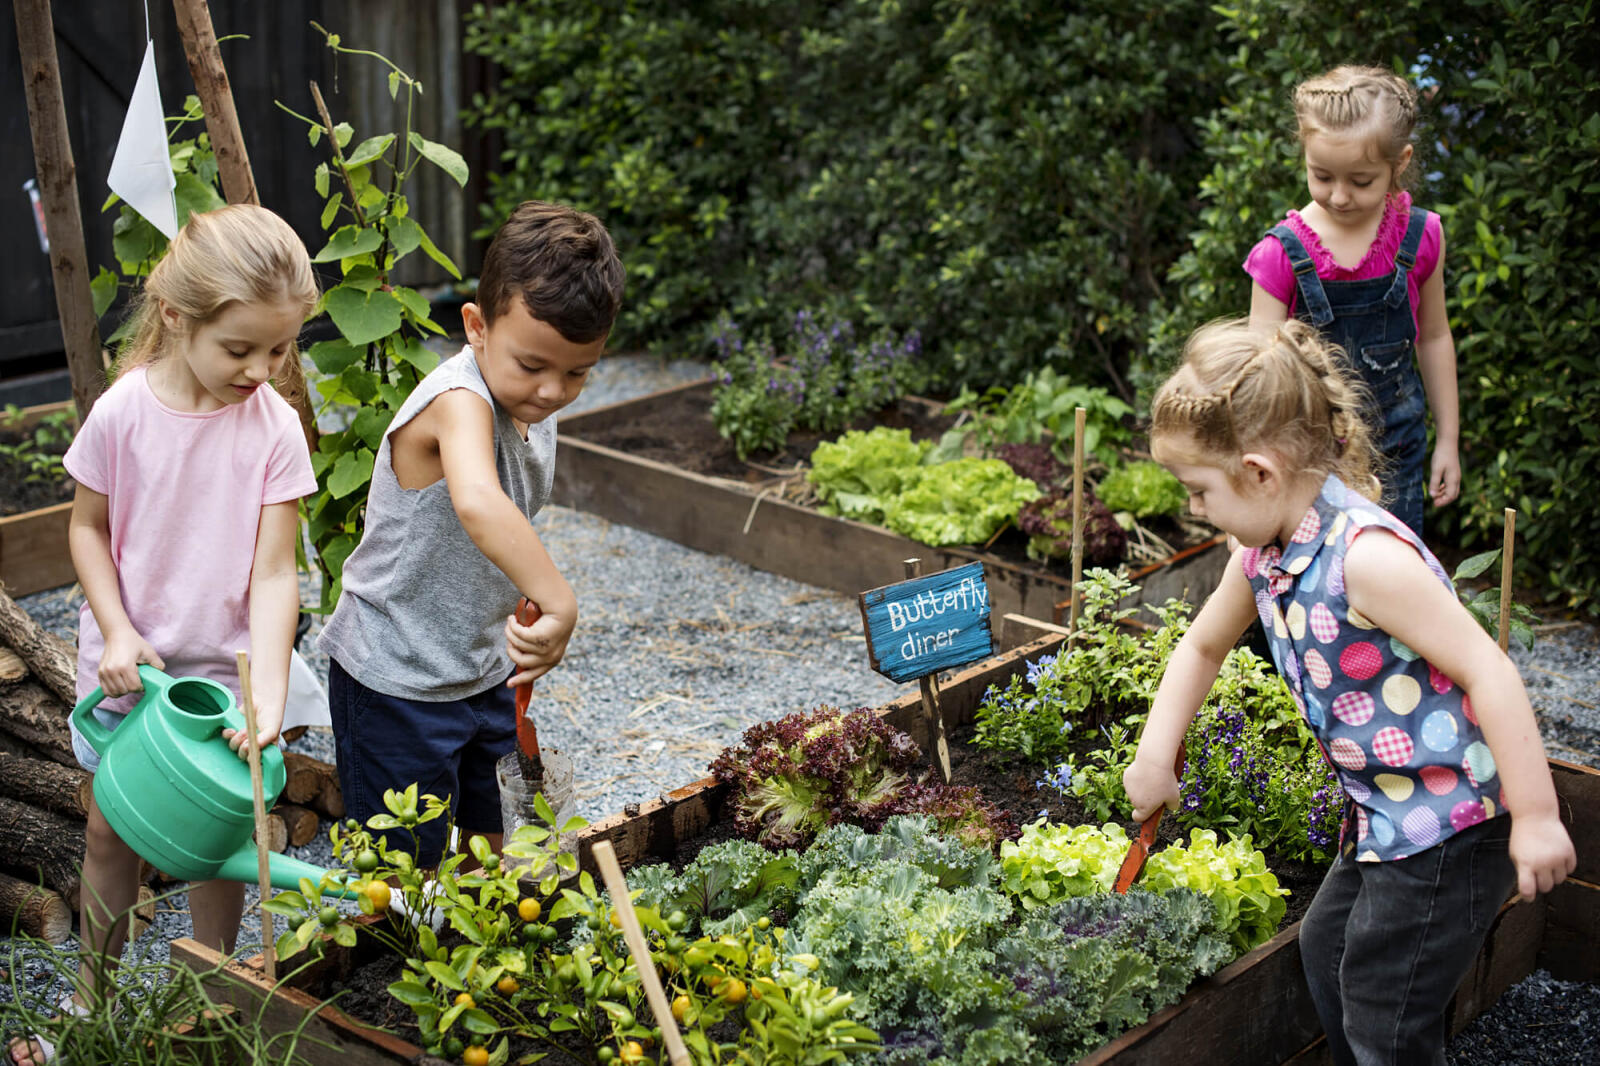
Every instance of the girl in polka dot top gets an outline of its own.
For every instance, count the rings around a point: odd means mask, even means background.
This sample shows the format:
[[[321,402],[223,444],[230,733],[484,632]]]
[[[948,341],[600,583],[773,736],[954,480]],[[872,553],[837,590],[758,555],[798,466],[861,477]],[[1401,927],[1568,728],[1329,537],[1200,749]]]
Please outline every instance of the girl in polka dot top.
[[[1373,502],[1379,490],[1360,386],[1312,327],[1294,320],[1266,330],[1239,320],[1212,323],[1190,337],[1183,362],[1152,402],[1151,451],[1186,485],[1193,510],[1230,534],[1239,545],[1224,576],[1173,654],[1124,783],[1137,820],[1180,801],[1172,766],[1183,736],[1237,639],[1257,616],[1266,628],[1274,660],[1348,797],[1339,853],[1302,924],[1299,939],[1307,980],[1337,1063],[1444,1063],[1445,1008],[1514,885],[1526,899],[1549,890],[1576,866],[1535,721],[1516,667],[1463,608],[1439,563],[1407,526]]]

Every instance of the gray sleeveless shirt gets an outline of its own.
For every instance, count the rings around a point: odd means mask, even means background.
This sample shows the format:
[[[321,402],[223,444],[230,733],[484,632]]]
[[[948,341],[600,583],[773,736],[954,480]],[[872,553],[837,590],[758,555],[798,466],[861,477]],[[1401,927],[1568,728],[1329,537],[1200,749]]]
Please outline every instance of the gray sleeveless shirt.
[[[444,478],[419,490],[400,487],[391,460],[391,436],[448,389],[467,389],[493,408],[495,461],[501,487],[529,519],[550,500],[557,433],[554,416],[531,426],[524,441],[508,412],[495,403],[469,346],[428,374],[399,408],[379,447],[371,480],[363,539],[343,565],[341,597],[317,644],[365,687],[393,696],[435,702],[459,699],[491,688],[507,679],[513,666],[505,649],[504,624],[518,602],[518,588],[475,544],[457,519]]]

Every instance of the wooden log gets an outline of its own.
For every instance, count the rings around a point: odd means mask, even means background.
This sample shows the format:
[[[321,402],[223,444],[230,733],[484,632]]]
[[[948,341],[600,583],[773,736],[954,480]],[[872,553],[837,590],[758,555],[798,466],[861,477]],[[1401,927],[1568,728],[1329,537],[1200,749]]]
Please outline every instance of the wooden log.
[[[0,873],[0,932],[10,932],[14,930],[51,943],[58,943],[70,936],[72,925],[72,910],[60,894],[51,889]]]
[[[76,819],[0,795],[0,859],[8,868],[36,869],[44,884],[55,890],[76,907],[80,881],[79,873],[84,854],[84,822]]]
[[[0,643],[11,649],[25,662],[33,676],[70,709],[76,701],[77,652],[71,644],[40,626],[4,591],[0,589]]]
[[[50,0],[15,0],[14,9],[36,173],[49,237],[49,254],[57,308],[73,392],[80,420],[85,419],[106,383],[98,325],[94,312],[75,172],[56,51]],[[27,660],[25,649],[12,645]]]
[[[283,730],[280,735],[282,740],[286,743],[292,743],[305,735],[309,728],[308,726],[300,725]]]
[[[288,832],[284,820],[275,813],[268,813],[266,817],[267,835],[267,847],[269,851],[281,853],[287,849],[288,843]],[[252,832],[252,841],[256,840],[256,834]]]
[[[282,820],[287,830],[288,845],[292,847],[302,847],[317,836],[320,822],[317,812],[298,805],[280,803],[270,812]]]
[[[87,811],[86,797],[91,775],[79,768],[69,768],[53,761],[29,758],[6,752],[0,752],[0,794],[79,819],[85,818]]]
[[[338,780],[336,776],[324,782],[321,792],[312,804],[313,809],[327,817],[336,820],[345,818],[346,806]]]
[[[131,943],[143,936],[153,924],[155,916],[155,893],[150,886],[141,883],[137,889],[135,905],[129,915],[127,935],[127,941]]]
[[[332,771],[332,767],[311,756],[297,752],[290,751],[284,753],[285,784],[280,795],[281,799],[293,804],[304,805],[316,798],[320,792],[327,773]]]
[[[10,686],[0,693],[0,731],[31,746],[61,765],[71,767],[78,766],[72,748],[67,719],[68,712],[51,692],[34,680],[30,679]]]
[[[28,672],[26,664],[16,653],[5,647],[0,647],[0,683],[7,683],[20,680],[26,676]]]

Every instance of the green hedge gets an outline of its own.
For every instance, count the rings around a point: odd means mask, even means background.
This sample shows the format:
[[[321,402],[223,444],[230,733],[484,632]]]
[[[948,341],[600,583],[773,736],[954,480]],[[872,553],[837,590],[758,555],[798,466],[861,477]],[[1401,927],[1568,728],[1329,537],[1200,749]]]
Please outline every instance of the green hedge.
[[[1206,163],[1195,151],[1195,119],[1217,105],[1224,55],[1200,45],[1215,16],[1196,0],[1087,0],[1065,14],[1053,0],[762,3],[751,0],[657,3],[523,0],[470,14],[466,47],[495,62],[499,89],[474,101],[469,121],[504,135],[506,151],[486,219],[531,196],[567,198],[606,217],[629,268],[629,294],[618,343],[682,350],[698,343],[718,310],[729,309],[747,328],[783,326],[798,308],[825,308],[867,325],[918,331],[945,384],[1005,382],[1046,363],[1093,384],[1116,379],[1145,340],[1147,312],[1192,220],[1186,202]]]
[[[1469,0],[1446,5],[1402,0],[1355,11],[1321,3],[1287,5],[1249,0],[1219,14],[1232,49],[1227,102],[1202,123],[1210,171],[1200,185],[1201,205],[1190,248],[1171,271],[1167,311],[1155,324],[1150,351],[1135,376],[1145,386],[1168,364],[1187,329],[1210,318],[1248,309],[1249,285],[1239,266],[1247,249],[1284,210],[1307,200],[1287,97],[1294,82],[1341,62],[1374,62],[1407,73],[1425,88],[1418,164],[1427,177],[1414,192],[1418,203],[1441,214],[1445,228],[1447,304],[1458,355],[1462,413],[1463,494],[1458,503],[1429,515],[1431,537],[1472,549],[1499,545],[1504,507],[1518,508],[1518,578],[1569,607],[1600,614],[1600,574],[1581,547],[1600,540],[1600,498],[1591,487],[1600,461],[1600,260],[1592,252],[1600,243],[1600,74],[1594,64],[1600,40],[1592,3]]]
[[[1193,324],[1249,308],[1243,254],[1273,220],[1306,198],[1287,99],[1293,83],[1343,61],[1389,64],[1427,85],[1417,201],[1445,217],[1449,311],[1461,362],[1464,498],[1431,522],[1438,536],[1472,548],[1497,543],[1503,505],[1519,508],[1520,575],[1587,613],[1600,613],[1600,573],[1570,546],[1596,542],[1600,509],[1583,476],[1600,468],[1600,380],[1595,349],[1600,283],[1597,147],[1600,143],[1600,36],[1591,2],[1495,0],[1371,5],[1127,0],[957,2],[516,0],[468,16],[467,48],[494,61],[499,88],[475,99],[469,121],[503,136],[506,151],[483,216],[488,224],[526,197],[565,199],[601,213],[616,235],[629,269],[629,294],[617,344],[698,354],[715,315],[728,309],[751,331],[786,328],[800,307],[854,317],[859,325],[921,330],[928,357],[943,386],[1010,384],[1045,364],[1087,385],[1108,385],[1128,395],[1156,380]]]

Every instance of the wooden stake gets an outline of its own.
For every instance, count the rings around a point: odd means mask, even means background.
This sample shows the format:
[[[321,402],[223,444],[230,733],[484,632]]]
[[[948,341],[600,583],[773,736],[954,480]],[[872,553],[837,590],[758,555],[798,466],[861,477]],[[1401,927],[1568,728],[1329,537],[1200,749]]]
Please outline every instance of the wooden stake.
[[[944,782],[948,784],[952,776],[949,752],[945,728],[939,704],[939,695],[936,675],[928,674],[919,679],[922,706],[927,724],[935,739],[936,761]],[[904,559],[904,576],[909,579],[920,575],[920,558]]]
[[[594,844],[591,853],[600,870],[614,909],[622,924],[624,936],[645,990],[647,1000],[662,1032],[663,1042],[672,1066],[688,1066],[691,1059],[672,1014],[628,892],[627,884],[610,842],[602,839]]]
[[[252,788],[258,859],[260,903],[264,904],[271,896],[269,860],[269,837],[260,750],[257,742],[258,732],[255,710],[253,706],[249,660],[246,650],[237,650],[236,654],[247,737],[246,741]],[[265,970],[268,980],[276,982],[276,960],[272,916],[263,905],[260,912]]]
[[[1498,644],[1503,652],[1509,647],[1510,626],[1509,620],[1511,600],[1516,509],[1505,507],[1500,592],[1499,623]]]
[[[73,157],[67,124],[55,44],[55,33],[49,0],[15,0],[14,9],[37,178],[50,245],[49,256],[59,320],[76,409],[81,424],[106,386],[102,349],[93,305]]]
[[[230,86],[217,42],[207,0],[173,0],[179,28],[192,77],[201,101],[207,128],[227,201],[231,204],[244,203],[259,204],[259,198],[239,124]]]
[[[1086,409],[1080,406],[1075,409],[1073,464],[1073,519],[1071,556],[1072,572],[1071,603],[1068,630],[1075,636],[1080,608],[1078,585],[1082,577],[1082,548],[1084,481],[1083,473],[1084,459],[1084,449],[1083,442],[1086,424]]]

